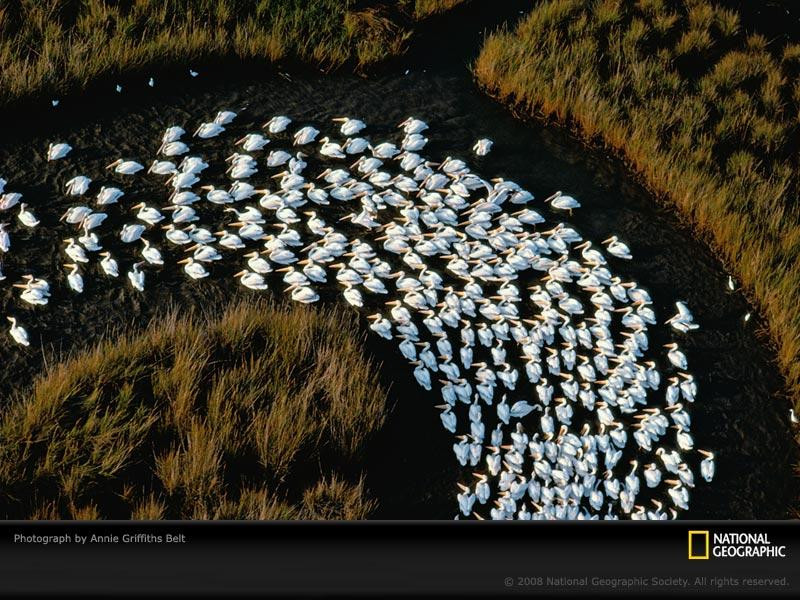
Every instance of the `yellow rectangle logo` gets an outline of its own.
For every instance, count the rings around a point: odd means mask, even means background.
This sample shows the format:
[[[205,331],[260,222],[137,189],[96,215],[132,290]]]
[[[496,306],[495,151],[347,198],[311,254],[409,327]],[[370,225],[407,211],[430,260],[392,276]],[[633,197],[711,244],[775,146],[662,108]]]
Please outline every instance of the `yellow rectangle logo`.
[[[709,555],[710,539],[708,530],[690,530],[688,533],[688,560],[709,560]],[[703,553],[698,553],[694,552],[695,548],[695,544],[703,546]]]

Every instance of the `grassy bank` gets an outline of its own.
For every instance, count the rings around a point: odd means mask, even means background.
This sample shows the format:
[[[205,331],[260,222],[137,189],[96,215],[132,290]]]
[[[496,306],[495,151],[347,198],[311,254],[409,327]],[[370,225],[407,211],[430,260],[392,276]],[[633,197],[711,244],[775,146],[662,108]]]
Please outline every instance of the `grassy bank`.
[[[538,5],[513,31],[500,31],[487,39],[474,68],[477,79],[492,94],[524,114],[551,117],[574,127],[586,138],[618,151],[654,192],[676,206],[681,214],[711,245],[766,316],[776,348],[776,356],[794,396],[795,405],[800,407],[800,207],[797,203],[800,176],[800,45],[773,41],[745,32],[736,12],[704,0],[669,2],[664,0],[614,1],[551,0]]]
[[[405,0],[398,2],[370,0],[142,0],[113,3],[100,0],[11,0],[0,5],[0,105],[39,93],[57,94],[69,89],[83,87],[99,77],[120,74],[147,66],[180,64],[211,57],[228,56],[277,62],[288,59],[304,61],[324,69],[332,69],[347,63],[363,68],[403,52],[413,29],[414,20],[448,10],[464,0]]]
[[[0,414],[0,514],[3,518],[266,519],[362,519],[375,508],[364,487],[361,470],[365,446],[385,419],[385,398],[372,365],[361,353],[362,342],[352,314],[301,308],[278,308],[262,302],[236,305],[215,318],[170,315],[151,324],[144,332],[109,340],[51,367]]]

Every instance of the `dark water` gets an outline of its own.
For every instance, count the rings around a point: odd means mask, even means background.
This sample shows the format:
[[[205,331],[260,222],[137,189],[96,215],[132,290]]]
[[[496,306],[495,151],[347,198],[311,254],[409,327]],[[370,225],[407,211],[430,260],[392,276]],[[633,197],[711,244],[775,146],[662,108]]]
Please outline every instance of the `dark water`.
[[[191,282],[172,263],[179,256],[163,242],[158,243],[168,264],[158,273],[149,269],[146,294],[141,295],[124,282],[107,283],[94,266],[85,274],[86,290],[80,297],[69,292],[65,279],[51,275],[61,270],[64,229],[54,227],[65,209],[80,202],[62,195],[64,183],[77,173],[99,178],[90,191],[116,180],[102,169],[118,155],[150,163],[166,125],[181,124],[188,130],[225,108],[240,112],[223,147],[217,140],[190,140],[191,152],[219,163],[237,134],[251,131],[275,113],[331,132],[330,117],[347,114],[367,121],[372,139],[396,138],[396,124],[411,114],[426,120],[431,127],[426,154],[438,159],[451,154],[469,159],[469,149],[478,137],[492,137],[496,147],[486,158],[468,161],[479,174],[513,179],[542,199],[559,189],[580,199],[584,207],[565,220],[595,242],[616,233],[630,245],[635,260],[613,267],[621,277],[634,279],[651,292],[659,319],[673,315],[675,300],[687,300],[702,328],[680,342],[699,386],[698,400],[691,408],[696,445],[717,453],[717,475],[712,485],[697,485],[686,518],[783,518],[797,493],[791,467],[796,455],[788,424],[788,403],[771,351],[758,331],[764,325],[756,313],[746,326],[742,315],[751,310],[741,294],[726,291],[727,274],[716,259],[645,192],[616,161],[588,149],[562,131],[519,121],[476,89],[467,70],[468,53],[452,51],[430,54],[433,47],[453,48],[479,39],[486,22],[484,9],[469,8],[455,27],[424,31],[408,59],[369,79],[340,75],[324,76],[295,72],[287,79],[261,68],[249,73],[207,65],[196,80],[181,71],[155,74],[158,86],[150,91],[138,77],[125,80],[126,97],[97,93],[63,100],[63,119],[32,120],[34,133],[24,134],[25,121],[16,120],[5,142],[0,142],[0,175],[9,180],[8,190],[20,191],[43,224],[31,233],[12,219],[12,251],[3,267],[8,278],[0,290],[0,312],[18,315],[33,337],[28,351],[5,343],[0,348],[0,395],[21,389],[42,367],[43,356],[89,344],[112,328],[148,321],[168,304],[212,305],[245,292],[232,277],[217,279],[217,273],[234,273],[234,265],[219,267],[213,281]],[[391,388],[392,418],[368,455],[370,487],[381,501],[380,518],[451,518],[455,511],[455,485],[459,473],[451,450],[452,438],[440,426],[435,396],[416,386],[410,369],[393,346],[370,336],[366,350],[385,364],[380,377]],[[50,280],[54,296],[47,307],[25,307],[7,285],[29,270]],[[163,206],[165,194],[157,178],[123,198],[125,206],[141,201]],[[67,141],[75,148],[67,160],[49,164],[43,159],[48,142]],[[133,261],[132,249],[103,238],[125,271]],[[133,218],[111,217],[100,230],[115,230]],[[215,176],[211,168],[201,179]],[[650,345],[665,342],[654,336]]]

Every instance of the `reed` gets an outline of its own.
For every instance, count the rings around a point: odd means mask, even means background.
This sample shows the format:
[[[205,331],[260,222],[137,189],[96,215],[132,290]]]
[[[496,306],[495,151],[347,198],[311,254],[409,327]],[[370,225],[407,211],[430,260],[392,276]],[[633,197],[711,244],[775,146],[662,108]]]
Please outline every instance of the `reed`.
[[[736,12],[709,0],[620,2],[616,0],[552,0],[539,4],[512,30],[501,30],[488,37],[473,68],[477,80],[491,94],[525,114],[558,121],[573,127],[579,134],[620,154],[657,197],[675,206],[701,239],[707,241],[765,316],[777,358],[796,406],[800,409],[800,206],[796,203],[800,188],[800,118],[800,47],[744,32]]]
[[[385,395],[378,382],[375,368],[361,351],[362,341],[352,314],[298,307],[282,308],[262,301],[231,305],[219,316],[182,315],[173,310],[140,333],[118,335],[54,365],[0,413],[0,513],[5,518],[187,518],[196,519],[243,518],[364,519],[374,508],[360,475],[366,445],[386,419]]]
[[[0,4],[0,105],[41,93],[55,95],[83,88],[96,79],[151,67],[186,64],[216,57],[262,60],[273,63],[289,60],[303,61],[326,71],[347,65],[363,70],[387,58],[404,52],[415,21],[447,10],[464,0],[405,0],[399,3],[375,0],[144,0],[114,3],[103,0],[9,0]]]

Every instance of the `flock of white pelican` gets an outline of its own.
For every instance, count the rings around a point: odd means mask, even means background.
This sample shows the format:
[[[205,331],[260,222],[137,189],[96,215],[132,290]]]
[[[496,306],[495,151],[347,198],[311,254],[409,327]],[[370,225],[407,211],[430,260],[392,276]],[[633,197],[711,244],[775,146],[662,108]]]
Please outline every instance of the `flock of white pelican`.
[[[339,290],[347,303],[365,311],[372,332],[397,344],[422,389],[434,391],[442,426],[454,436],[453,452],[464,473],[456,493],[458,519],[672,519],[688,508],[693,487],[714,477],[714,453],[694,447],[690,410],[698,389],[677,341],[652,349],[648,332],[660,326],[678,341],[698,326],[685,302],[676,302],[677,314],[659,323],[647,289],[614,273],[614,264],[633,259],[629,247],[615,236],[595,245],[566,222],[547,223],[544,215],[571,215],[580,201],[558,191],[542,202],[511,180],[482,178],[463,159],[449,156],[435,163],[421,154],[428,141],[428,124],[412,116],[399,124],[397,134],[379,143],[363,133],[367,125],[355,118],[337,117],[334,133],[323,137],[314,125],[294,127],[291,118],[279,115],[235,140],[222,184],[202,180],[209,163],[196,149],[208,139],[228,135],[237,113],[225,110],[189,132],[174,124],[164,131],[153,162],[124,157],[113,160],[98,180],[77,172],[62,185],[72,204],[61,218],[64,235],[61,274],[28,273],[14,284],[20,302],[38,307],[51,301],[49,277],[75,294],[83,294],[85,277],[118,278],[141,294],[169,260],[181,264],[186,277],[199,281],[214,275],[216,261],[239,263],[235,277],[246,288],[284,293],[297,303],[317,303],[322,287]],[[15,250],[15,229],[41,227],[33,206],[0,177],[0,259]],[[140,177],[163,184],[164,201],[126,202],[126,192]],[[26,347],[32,340],[17,314],[8,316],[12,340]],[[48,161],[70,161],[71,146],[56,142],[47,149]],[[480,139],[472,149],[479,158],[491,151],[492,140]],[[111,212],[122,226],[113,229],[103,224]]]

